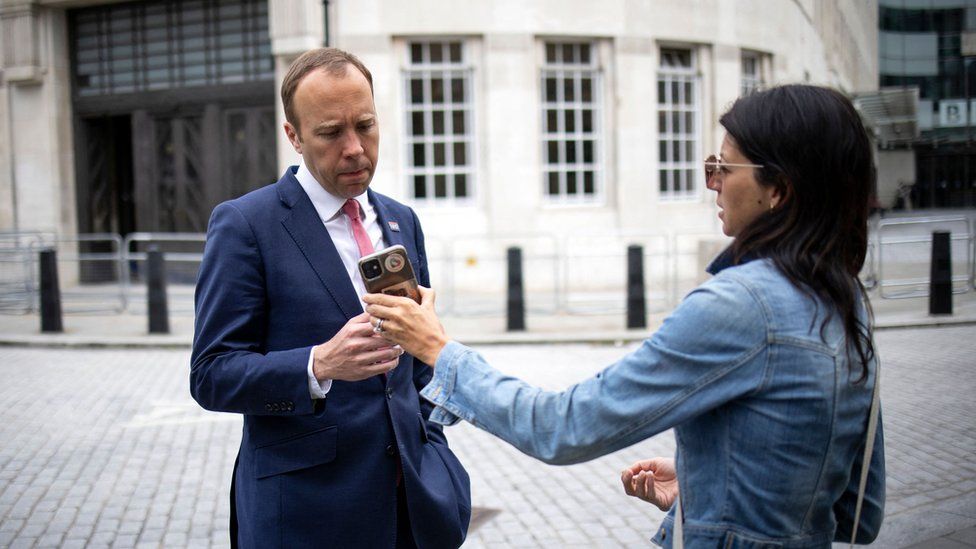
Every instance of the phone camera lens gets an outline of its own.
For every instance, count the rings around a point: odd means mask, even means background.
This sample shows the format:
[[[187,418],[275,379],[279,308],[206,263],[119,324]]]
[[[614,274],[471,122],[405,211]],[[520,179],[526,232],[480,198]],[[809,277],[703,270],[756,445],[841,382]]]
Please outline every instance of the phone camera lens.
[[[370,279],[378,277],[381,273],[381,268],[379,260],[371,260],[363,263],[363,271],[366,278]]]

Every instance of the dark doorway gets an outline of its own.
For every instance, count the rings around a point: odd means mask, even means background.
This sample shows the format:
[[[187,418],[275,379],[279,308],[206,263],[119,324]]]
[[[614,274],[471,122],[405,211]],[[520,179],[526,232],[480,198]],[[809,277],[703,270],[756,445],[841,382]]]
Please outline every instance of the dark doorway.
[[[274,65],[268,31],[267,0],[152,0],[118,3],[68,10],[68,18],[72,60],[79,233],[110,232],[124,236],[132,232],[205,232],[212,207],[277,179],[274,100]]]
[[[916,183],[912,189],[912,203],[915,208],[976,208],[976,147],[963,143],[934,146],[916,145]]]
[[[77,169],[80,193],[78,197],[80,222],[83,232],[96,233],[115,233],[123,236],[135,230],[134,208],[131,121],[128,115],[81,118],[75,134],[79,151]]]

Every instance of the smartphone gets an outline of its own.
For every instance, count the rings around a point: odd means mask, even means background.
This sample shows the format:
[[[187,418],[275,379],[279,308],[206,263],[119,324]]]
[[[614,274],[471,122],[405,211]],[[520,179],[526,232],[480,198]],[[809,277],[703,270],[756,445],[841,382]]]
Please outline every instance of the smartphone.
[[[395,245],[360,258],[358,266],[368,293],[380,293],[397,296],[409,297],[419,303],[421,299],[415,274],[407,255],[406,249],[401,245]]]

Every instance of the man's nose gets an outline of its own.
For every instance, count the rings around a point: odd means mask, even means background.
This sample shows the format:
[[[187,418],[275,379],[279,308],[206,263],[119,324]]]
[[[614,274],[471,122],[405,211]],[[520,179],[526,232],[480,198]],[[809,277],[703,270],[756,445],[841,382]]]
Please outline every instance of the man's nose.
[[[343,156],[350,157],[360,156],[364,151],[361,138],[355,130],[346,132],[342,146]]]

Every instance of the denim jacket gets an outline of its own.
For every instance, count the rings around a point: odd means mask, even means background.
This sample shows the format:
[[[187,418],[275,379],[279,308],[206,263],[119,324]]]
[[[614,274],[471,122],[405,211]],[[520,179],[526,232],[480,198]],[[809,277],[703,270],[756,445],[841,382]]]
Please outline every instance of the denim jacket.
[[[821,337],[820,327],[828,307],[797,290],[768,259],[732,266],[723,265],[721,256],[710,269],[716,276],[690,293],[650,339],[633,352],[591,378],[560,392],[543,391],[492,369],[478,353],[452,341],[439,354],[433,379],[420,393],[437,406],[431,419],[445,425],[463,419],[509,442],[523,452],[553,465],[582,462],[628,447],[674,426],[686,548],[796,548],[829,547],[833,540],[849,542],[877,364],[871,361],[867,379],[855,385],[861,366],[849,364],[843,327],[837,314],[831,316]],[[874,540],[883,519],[885,489],[883,434],[879,424],[858,531],[859,544]],[[664,547],[671,547],[673,507],[652,540]]]

